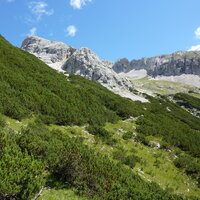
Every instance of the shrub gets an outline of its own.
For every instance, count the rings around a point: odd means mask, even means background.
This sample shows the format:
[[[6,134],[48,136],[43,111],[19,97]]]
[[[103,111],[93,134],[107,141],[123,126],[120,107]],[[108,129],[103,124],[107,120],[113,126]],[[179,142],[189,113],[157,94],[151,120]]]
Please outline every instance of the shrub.
[[[134,136],[133,132],[129,131],[127,132],[125,132],[122,137],[123,137],[124,140],[132,139]]]

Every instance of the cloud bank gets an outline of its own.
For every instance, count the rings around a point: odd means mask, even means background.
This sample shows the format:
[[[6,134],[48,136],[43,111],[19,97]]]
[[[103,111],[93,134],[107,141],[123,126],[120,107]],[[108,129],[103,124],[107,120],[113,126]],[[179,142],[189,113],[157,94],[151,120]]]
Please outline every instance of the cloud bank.
[[[70,5],[75,9],[80,9],[87,4],[87,3],[93,1],[91,0],[70,0]]]
[[[30,29],[28,35],[29,36],[33,36],[37,34],[37,29],[38,28],[34,27]]]
[[[77,32],[77,28],[73,25],[69,25],[71,26],[68,26],[66,30],[67,34],[67,36],[74,37],[75,36]]]
[[[35,15],[37,20],[39,21],[42,17],[46,15],[47,16],[53,15],[54,11],[53,9],[48,9],[48,4],[46,2],[40,1],[31,1],[28,5],[28,6],[32,13],[33,14]]]

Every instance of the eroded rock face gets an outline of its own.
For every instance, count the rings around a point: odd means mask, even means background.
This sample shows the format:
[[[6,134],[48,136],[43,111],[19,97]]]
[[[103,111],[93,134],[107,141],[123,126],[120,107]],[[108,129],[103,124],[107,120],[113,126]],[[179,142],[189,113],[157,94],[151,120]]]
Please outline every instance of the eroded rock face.
[[[113,66],[113,70],[118,73],[125,72],[126,73],[132,70],[132,68],[128,59],[127,58],[123,58],[121,59],[114,64]]]
[[[67,73],[72,73],[76,74],[81,75],[91,80],[97,81],[109,88],[113,89],[116,87],[120,87],[126,89],[127,89],[132,86],[129,80],[125,78],[121,77],[115,72],[112,70],[111,63],[104,61],[100,60],[98,56],[88,48],[82,48],[78,50],[63,64],[62,68],[63,70],[69,72]]]
[[[122,96],[129,98],[133,100],[138,100],[146,102],[147,101],[144,97],[138,96],[129,91],[131,87],[132,89],[132,84],[129,79],[116,73],[112,68],[113,64],[112,62],[106,61],[101,60],[94,52],[87,48],[75,49],[61,42],[56,42],[50,41],[36,36],[32,36],[26,38],[23,42],[21,48],[26,51],[33,54],[51,67],[59,71],[70,73],[72,73],[83,76],[90,80],[96,81],[112,91]]]
[[[165,55],[156,57],[148,58],[144,58],[137,60],[133,60],[129,62],[127,59],[122,59],[116,62],[113,66],[113,70],[117,72],[117,73],[122,72],[128,72],[134,69],[134,70],[138,70],[143,69],[147,70],[148,75],[155,77],[156,76],[178,76],[184,74],[189,74],[200,75],[200,52],[198,51],[192,52],[177,52],[173,54],[169,55]]]
[[[26,51],[33,54],[49,65],[52,64],[59,62],[65,61],[66,60],[74,53],[76,49],[72,48],[72,47],[65,44],[61,42],[50,41],[36,36],[29,36],[31,37],[27,37],[23,42],[21,48]]]

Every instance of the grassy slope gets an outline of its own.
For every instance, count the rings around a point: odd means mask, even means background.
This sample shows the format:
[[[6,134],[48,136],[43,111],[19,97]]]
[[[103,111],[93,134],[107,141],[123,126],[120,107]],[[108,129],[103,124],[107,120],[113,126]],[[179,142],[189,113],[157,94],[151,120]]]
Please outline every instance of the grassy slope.
[[[196,197],[200,196],[200,191],[194,183],[195,182],[182,171],[176,168],[173,163],[174,153],[172,152],[168,152],[161,150],[156,150],[152,148],[146,146],[133,140],[126,141],[122,139],[123,130],[128,131],[132,130],[134,133],[135,127],[135,123],[124,121],[120,121],[116,124],[110,124],[110,123],[106,125],[106,129],[113,133],[117,133],[113,137],[117,139],[117,145],[114,147],[107,145],[101,141],[96,141],[93,135],[89,134],[85,131],[83,127],[82,128],[78,127],[56,127],[64,131],[65,129],[67,130],[71,129],[72,135],[70,136],[78,135],[84,138],[84,142],[91,147],[97,151],[109,156],[109,157],[113,159],[112,154],[117,148],[122,148],[126,150],[128,154],[133,151],[135,152],[137,156],[141,158],[141,162],[136,164],[136,166],[133,170],[134,173],[138,174],[146,181],[152,181],[158,183],[162,188],[167,189],[178,194],[183,194],[187,196],[196,196]],[[156,160],[160,161],[159,167],[155,167]],[[154,141],[158,141],[159,139],[153,137]],[[53,129],[57,126],[52,126]]]
[[[138,174],[146,181],[152,181],[158,183],[162,188],[170,190],[178,194],[182,194],[190,196],[196,196],[196,197],[200,196],[200,189],[195,185],[193,180],[189,177],[182,171],[178,169],[174,166],[173,161],[175,155],[174,152],[167,152],[163,150],[159,150],[148,147],[144,145],[133,140],[129,140],[127,141],[122,139],[123,132],[130,131],[135,132],[135,122],[131,122],[127,121],[120,121],[115,124],[108,123],[105,127],[108,131],[114,133],[113,137],[117,140],[117,145],[114,147],[107,145],[101,141],[96,141],[93,135],[90,134],[85,131],[84,127],[80,128],[81,127],[58,127],[54,125],[50,128],[58,128],[63,131],[67,130],[71,130],[71,136],[77,135],[84,138],[84,142],[88,145],[93,148],[97,151],[110,156],[112,159],[112,154],[116,148],[122,148],[126,150],[128,154],[133,151],[135,152],[137,156],[141,158],[141,162],[137,164],[133,171],[134,173]],[[160,138],[150,137],[154,141],[160,141]],[[158,168],[155,165],[157,159],[160,163]]]
[[[198,93],[190,93],[190,95],[200,99],[200,94]]]
[[[123,140],[121,137],[123,133],[119,134],[119,140],[120,146],[127,150],[127,152],[136,151],[136,155],[141,158],[141,162],[137,163],[136,167],[134,168],[134,172],[140,174],[145,180],[150,181],[154,181],[160,185],[161,187],[170,189],[176,193],[181,193],[187,195],[191,195],[200,196],[200,190],[194,185],[194,181],[192,180],[181,171],[176,168],[173,163],[174,156],[174,152],[165,152],[167,151],[151,148],[146,146],[133,140]],[[134,122],[129,122],[125,121],[117,124],[107,124],[106,128],[111,131],[116,131],[116,127],[118,130],[123,129],[125,132],[130,130],[131,128],[134,133],[135,126]],[[151,141],[155,141],[159,142],[162,138],[151,137]],[[158,159],[159,161],[158,167],[156,164]]]
[[[114,121],[121,117],[126,118],[130,116],[138,116],[145,112],[141,103],[130,101],[112,93],[98,84],[73,75],[66,81],[66,76],[56,73],[46,65],[31,55],[13,47],[0,36],[0,68],[1,72],[0,77],[0,111],[5,114],[17,118],[23,121],[17,121],[7,118],[7,129],[12,128],[16,133],[21,131],[21,127],[26,126],[31,119],[26,119],[27,116],[39,114],[44,120],[50,123],[56,123],[61,125],[71,124],[84,125],[88,123],[95,123],[104,124],[105,122]],[[167,158],[171,157],[165,152],[159,152],[159,156],[156,155],[160,162],[160,167],[155,166],[155,152],[151,149],[133,141],[124,141],[122,138],[123,131],[117,129],[135,130],[135,122],[125,122],[121,121],[116,124],[107,124],[106,129],[113,133],[113,137],[117,140],[116,148],[124,148],[128,154],[134,151],[142,160],[132,172],[139,173],[142,177],[145,172],[144,180],[157,181],[162,187],[174,190],[184,194],[199,196],[199,191],[192,187],[192,183],[183,173],[183,177]],[[96,139],[85,131],[83,127],[69,127],[53,125],[48,128],[58,128],[74,137],[80,136],[84,138],[85,143],[98,152],[109,155],[112,160],[112,154],[115,149],[111,146],[106,145],[101,141]],[[146,112],[146,118],[152,112],[157,118],[157,113],[164,116],[166,115],[166,111],[155,110],[155,106],[148,112]],[[181,118],[180,110],[176,111],[177,116],[173,116],[172,120],[177,117],[186,123],[194,125],[197,119],[191,118],[191,122]],[[174,180],[174,176],[178,176],[180,181]],[[163,174],[163,171],[166,167],[170,169]],[[51,190],[44,193],[52,192],[52,196],[55,191]],[[177,122],[182,127],[183,123]],[[186,118],[190,116],[185,114]],[[148,171],[152,168],[152,172]]]
[[[45,189],[42,194],[38,199],[39,200],[86,200],[86,198],[82,197],[81,197],[77,195],[70,189],[57,189],[59,190],[51,189]]]
[[[131,131],[137,134],[135,131],[135,124],[134,120],[130,120],[120,121],[114,124],[107,123],[105,127],[109,132],[114,133],[113,137],[118,141],[114,147],[107,145],[100,140],[96,140],[94,136],[88,133],[85,129],[85,127],[73,126],[66,126],[50,125],[48,129],[58,129],[66,133],[71,137],[80,137],[84,139],[84,143],[95,150],[97,152],[107,155],[113,160],[113,152],[117,149],[123,148],[126,152],[127,155],[133,152],[142,160],[137,163],[133,170],[133,173],[138,174],[146,181],[154,182],[158,183],[161,187],[177,194],[182,194],[186,196],[193,196],[200,197],[200,189],[195,185],[193,180],[184,173],[184,171],[178,169],[174,166],[173,161],[175,155],[174,151],[169,152],[162,150],[151,148],[133,140],[126,140],[122,139],[123,133],[129,131]],[[61,199],[84,200],[85,198],[78,196],[70,189],[55,189],[45,189],[39,199],[42,200]],[[6,128],[9,129],[20,132],[20,129],[28,124],[28,123],[33,121],[35,119],[26,119],[19,122],[19,121],[6,117],[7,124]],[[160,142],[163,138],[149,137],[149,139],[155,141]],[[155,164],[159,161],[158,165]]]
[[[19,49],[14,47],[10,44],[2,37],[0,37],[0,108],[1,113],[16,119],[22,119],[32,115],[38,115],[45,123],[49,123],[63,125],[75,125],[96,124],[103,125],[107,122],[115,122],[121,118],[127,118],[131,116],[137,117],[138,116],[145,115],[144,122],[140,120],[141,123],[140,130],[147,133],[151,132],[149,124],[156,130],[160,128],[164,129],[158,132],[158,134],[168,131],[168,126],[164,121],[174,122],[176,119],[177,123],[174,125],[182,127],[186,124],[190,124],[190,129],[185,134],[187,138],[190,137],[192,142],[197,140],[195,137],[191,138],[192,129],[200,129],[200,126],[197,126],[198,119],[192,119],[190,115],[184,114],[184,119],[183,119],[181,110],[177,110],[169,116],[166,110],[163,110],[156,99],[150,101],[156,101],[148,105],[143,104],[139,102],[134,102],[128,99],[123,98],[115,94],[103,87],[101,85],[78,76],[71,76],[68,78],[62,74],[57,73],[35,57]],[[187,140],[180,135],[175,139],[181,141],[175,141],[176,145],[180,143],[184,148],[186,144],[182,143]],[[170,142],[172,142],[171,137],[176,134],[177,130],[173,129],[170,134]],[[157,125],[157,116],[160,115],[160,123]],[[144,110],[144,106],[149,106],[149,111]],[[177,118],[181,120],[177,122]],[[187,143],[187,150],[189,145]],[[182,120],[185,124],[181,123]],[[160,106],[162,110],[162,114],[160,108]],[[195,144],[196,151],[197,149]]]
[[[168,81],[162,80],[151,80],[147,77],[143,77],[145,78],[134,80],[132,81],[134,85],[135,89],[136,89],[139,91],[143,91],[151,94],[151,93],[155,94],[155,93],[159,94],[164,95],[174,94],[180,92],[187,92],[191,90],[195,90],[195,87],[194,87],[187,85],[181,83]]]

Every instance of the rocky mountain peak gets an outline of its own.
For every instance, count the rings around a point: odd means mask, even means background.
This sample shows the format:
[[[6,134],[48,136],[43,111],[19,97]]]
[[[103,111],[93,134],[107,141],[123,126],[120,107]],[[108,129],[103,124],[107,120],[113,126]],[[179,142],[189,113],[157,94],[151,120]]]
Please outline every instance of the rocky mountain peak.
[[[64,61],[68,59],[75,51],[75,49],[70,46],[66,44],[61,42],[51,41],[48,40],[37,36],[28,36],[23,42],[21,48],[26,51],[33,54],[49,65]]]
[[[98,82],[110,90],[116,93],[129,98],[136,100],[147,101],[143,97],[139,97],[131,93],[129,89],[133,87],[131,81],[127,78],[116,73],[112,68],[113,64],[112,62],[101,60],[93,51],[88,48],[75,49],[70,46],[65,44],[61,42],[50,41],[36,36],[30,36],[25,39],[22,44],[22,49],[29,52],[33,54],[43,61],[51,67],[59,71],[67,72],[68,73],[72,73],[83,76],[88,79]]]
[[[85,48],[81,48],[76,51],[71,57],[71,59],[75,59],[80,65],[83,64],[88,66],[94,68],[97,66],[104,65],[102,61],[93,51],[88,48],[87,48],[83,47]]]
[[[126,58],[122,58],[118,60],[113,66],[114,71],[116,71],[118,73],[122,72],[126,72],[129,71],[130,65],[130,63],[128,59]]]
[[[76,74],[81,75],[89,79],[100,82],[102,84],[108,88],[115,89],[113,88],[121,87],[125,89],[131,87],[131,83],[126,79],[121,77],[115,72],[114,72],[110,66],[110,63],[102,60],[97,56],[94,52],[87,48],[81,48],[76,51],[65,63],[62,67],[63,70],[69,72],[67,73],[72,73]]]
[[[137,70],[144,69],[147,71],[148,75],[156,77],[157,76],[179,76],[183,74],[187,74],[200,75],[200,52],[198,51],[192,51],[188,52],[180,51],[172,54],[166,55],[157,56],[148,58],[144,58],[136,60],[133,60],[129,62],[127,59],[121,59],[114,64],[112,69],[118,73],[123,72],[128,72],[132,70]]]

